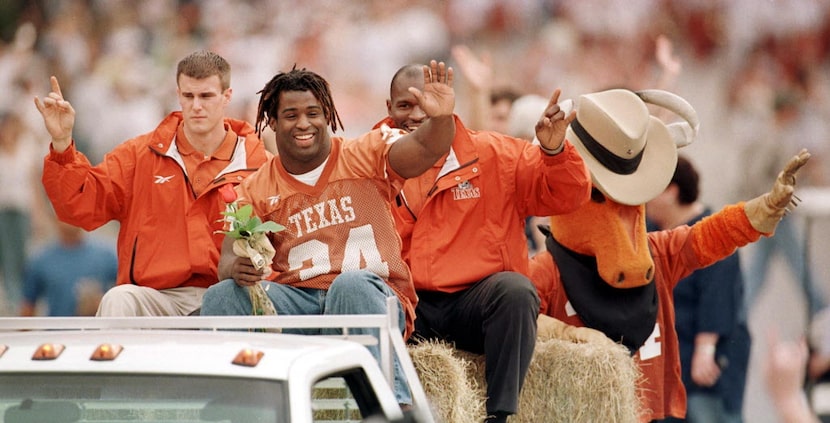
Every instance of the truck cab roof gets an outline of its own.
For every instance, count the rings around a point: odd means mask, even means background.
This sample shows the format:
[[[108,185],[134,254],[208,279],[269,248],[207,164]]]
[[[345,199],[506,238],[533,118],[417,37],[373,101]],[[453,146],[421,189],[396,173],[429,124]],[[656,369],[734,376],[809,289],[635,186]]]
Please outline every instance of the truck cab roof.
[[[45,422],[55,423],[96,422],[293,422],[378,421],[399,421],[407,417],[397,403],[386,374],[364,344],[379,342],[389,361],[392,357],[391,344],[399,358],[403,340],[382,315],[374,316],[274,316],[115,318],[0,318],[0,415],[4,423]],[[372,326],[378,323],[384,327],[381,337],[391,336],[392,341],[346,336],[327,337],[266,332],[278,327],[347,327],[351,324]],[[422,388],[413,367],[407,376],[417,404],[415,413],[424,416],[417,421],[432,422]],[[404,366],[413,366],[403,356]]]

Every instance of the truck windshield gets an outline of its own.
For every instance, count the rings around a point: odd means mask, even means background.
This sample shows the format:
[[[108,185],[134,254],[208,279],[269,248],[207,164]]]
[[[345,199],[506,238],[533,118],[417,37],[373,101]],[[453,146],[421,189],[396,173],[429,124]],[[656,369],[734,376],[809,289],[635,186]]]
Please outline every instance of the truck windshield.
[[[97,374],[31,374],[0,374],[0,415],[3,423],[138,422],[253,422],[288,423],[286,390],[283,382],[266,380],[181,375]]]

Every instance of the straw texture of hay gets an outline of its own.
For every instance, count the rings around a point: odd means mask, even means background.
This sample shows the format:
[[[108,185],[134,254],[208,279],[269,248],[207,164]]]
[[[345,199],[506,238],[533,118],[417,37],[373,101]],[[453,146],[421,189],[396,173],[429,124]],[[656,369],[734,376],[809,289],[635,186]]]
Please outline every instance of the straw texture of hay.
[[[539,339],[520,398],[519,413],[508,420],[512,423],[567,422],[576,423],[587,422],[638,423],[639,403],[637,382],[641,376],[639,369],[624,347],[610,342],[595,344],[574,342],[556,339]],[[447,423],[481,422],[485,414],[484,363],[483,356],[456,350],[446,343],[436,342],[424,342],[410,350],[436,418]]]
[[[420,380],[423,386],[435,418],[438,422],[447,423],[480,423],[485,417],[484,392],[473,378],[468,377],[468,369],[471,365],[467,360],[457,355],[457,351],[448,344],[440,341],[424,341],[416,345],[412,345],[408,348]]]

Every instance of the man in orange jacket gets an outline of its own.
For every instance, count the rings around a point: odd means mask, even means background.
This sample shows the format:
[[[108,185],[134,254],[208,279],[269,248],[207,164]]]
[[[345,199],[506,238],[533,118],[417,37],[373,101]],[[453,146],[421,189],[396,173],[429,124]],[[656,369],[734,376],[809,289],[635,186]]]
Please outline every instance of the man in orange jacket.
[[[211,52],[200,51],[183,58],[177,66],[177,94],[181,110],[168,115],[155,130],[122,143],[105,156],[101,164],[92,166],[86,157],[76,149],[72,137],[75,113],[70,103],[64,99],[56,77],[51,78],[52,91],[42,100],[35,98],[35,105],[43,117],[45,126],[52,138],[50,152],[45,158],[42,179],[48,196],[60,220],[90,231],[112,220],[119,221],[117,285],[104,294],[97,313],[102,316],[187,315],[199,309],[205,289],[218,281],[217,266],[223,235],[220,217],[225,205],[217,189],[226,184],[237,184],[271,157],[249,123],[224,117],[231,98],[230,66],[225,59]]]
[[[540,301],[528,277],[528,251],[524,228],[525,217],[566,213],[574,210],[589,199],[590,179],[586,166],[571,144],[564,141],[565,129],[575,115],[564,113],[556,103],[560,94],[557,89],[535,128],[540,145],[493,132],[477,132],[466,129],[457,117],[451,150],[422,175],[405,182],[394,209],[397,228],[403,243],[403,258],[410,267],[419,301],[417,306],[414,337],[447,339],[461,349],[485,355],[488,422],[502,422],[517,411],[519,393],[535,346],[536,324]],[[392,81],[387,118],[377,124],[413,131],[428,119],[407,87],[423,87],[421,65],[408,65],[398,71]]]

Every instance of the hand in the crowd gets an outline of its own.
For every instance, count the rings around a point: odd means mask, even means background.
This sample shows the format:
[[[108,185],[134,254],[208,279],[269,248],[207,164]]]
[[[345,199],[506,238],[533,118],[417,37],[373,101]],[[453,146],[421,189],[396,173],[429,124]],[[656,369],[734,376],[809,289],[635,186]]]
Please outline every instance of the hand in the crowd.
[[[772,332],[767,336],[768,351],[764,371],[765,380],[768,391],[774,400],[787,398],[801,395],[804,382],[808,352],[806,341],[802,339],[794,342],[779,341],[776,333]]]
[[[692,359],[691,376],[695,384],[705,387],[712,387],[717,381],[721,374],[721,370],[717,363],[714,349],[695,348]]]
[[[665,74],[664,77],[671,82],[682,71],[682,65],[679,57],[674,54],[673,49],[673,45],[670,39],[662,34],[657,37],[655,45],[655,57],[658,63]]]
[[[779,221],[798,204],[794,199],[794,190],[796,183],[796,175],[800,168],[804,166],[810,158],[810,154],[806,149],[802,149],[799,153],[791,158],[777,178],[771,190],[767,193],[748,201],[745,205],[745,211],[750,222],[755,229],[763,233],[773,233]]]
[[[423,91],[411,86],[409,90],[416,98],[420,107],[428,117],[449,116],[453,115],[455,103],[455,93],[452,86],[454,77],[452,67],[447,67],[445,63],[432,60],[429,66],[423,66],[424,76],[424,87]]]
[[[480,58],[475,56],[471,49],[465,45],[459,45],[452,48],[452,54],[453,58],[458,64],[460,70],[464,77],[466,82],[470,85],[473,90],[479,91],[491,88],[493,77],[492,61],[490,55],[486,53],[482,54]]]
[[[37,97],[34,98],[35,105],[42,116],[44,120],[45,126],[52,138],[52,146],[55,151],[60,153],[66,150],[71,143],[72,130],[74,126],[75,114],[74,109],[69,102],[64,99],[57,78],[53,76],[50,79],[52,91],[42,101]]]
[[[561,91],[558,87],[554,92],[542,116],[535,126],[536,137],[544,148],[551,150],[557,150],[564,140],[567,127],[576,118],[576,111],[571,111],[567,116],[558,103]]]

